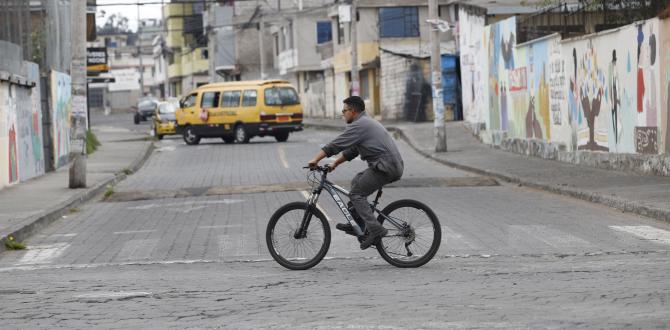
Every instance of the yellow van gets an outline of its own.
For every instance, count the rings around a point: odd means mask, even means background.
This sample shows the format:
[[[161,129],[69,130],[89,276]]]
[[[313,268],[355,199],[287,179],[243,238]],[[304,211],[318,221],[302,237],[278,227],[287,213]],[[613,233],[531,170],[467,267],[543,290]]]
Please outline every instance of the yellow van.
[[[290,132],[301,131],[303,127],[302,122],[303,117],[302,108],[296,89],[288,81],[278,80],[265,80],[263,81],[246,81],[215,83],[200,86],[180,100],[180,109],[176,110],[177,134],[182,134],[185,142],[189,145],[198,144],[201,138],[214,137],[221,137],[225,142],[247,143],[253,136],[274,136],[277,141],[282,142],[287,140]]]

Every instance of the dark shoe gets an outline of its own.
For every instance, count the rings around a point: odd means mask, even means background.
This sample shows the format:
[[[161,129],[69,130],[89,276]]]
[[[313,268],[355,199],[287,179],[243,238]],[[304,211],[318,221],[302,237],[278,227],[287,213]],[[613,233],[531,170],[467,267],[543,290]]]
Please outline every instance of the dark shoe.
[[[355,230],[351,224],[338,223],[337,225],[336,223],[336,229],[343,231],[347,234],[356,236]]]
[[[369,233],[367,237],[361,242],[360,246],[361,250],[365,250],[382,239],[381,238],[388,234],[388,230],[384,228],[383,228],[376,233]]]

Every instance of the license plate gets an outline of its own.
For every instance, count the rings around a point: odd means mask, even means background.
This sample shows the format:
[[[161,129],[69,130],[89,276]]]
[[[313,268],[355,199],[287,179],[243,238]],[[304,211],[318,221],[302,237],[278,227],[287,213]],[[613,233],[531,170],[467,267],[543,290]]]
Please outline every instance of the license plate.
[[[277,116],[277,122],[285,122],[290,121],[290,116]]]

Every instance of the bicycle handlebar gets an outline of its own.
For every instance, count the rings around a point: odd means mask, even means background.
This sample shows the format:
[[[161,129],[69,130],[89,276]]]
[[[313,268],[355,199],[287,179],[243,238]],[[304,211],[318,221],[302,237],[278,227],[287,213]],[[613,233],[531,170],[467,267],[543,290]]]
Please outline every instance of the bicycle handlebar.
[[[330,166],[328,165],[321,166],[317,165],[315,169],[311,169],[309,166],[301,167],[304,169],[309,169],[312,171],[327,172],[325,173],[329,172],[330,168]]]

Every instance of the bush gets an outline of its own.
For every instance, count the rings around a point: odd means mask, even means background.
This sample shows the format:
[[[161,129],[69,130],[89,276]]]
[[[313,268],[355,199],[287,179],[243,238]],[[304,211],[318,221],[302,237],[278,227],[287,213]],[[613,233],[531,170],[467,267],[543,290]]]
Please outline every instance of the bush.
[[[89,129],[86,134],[86,151],[87,155],[94,153],[101,144],[93,132]]]

